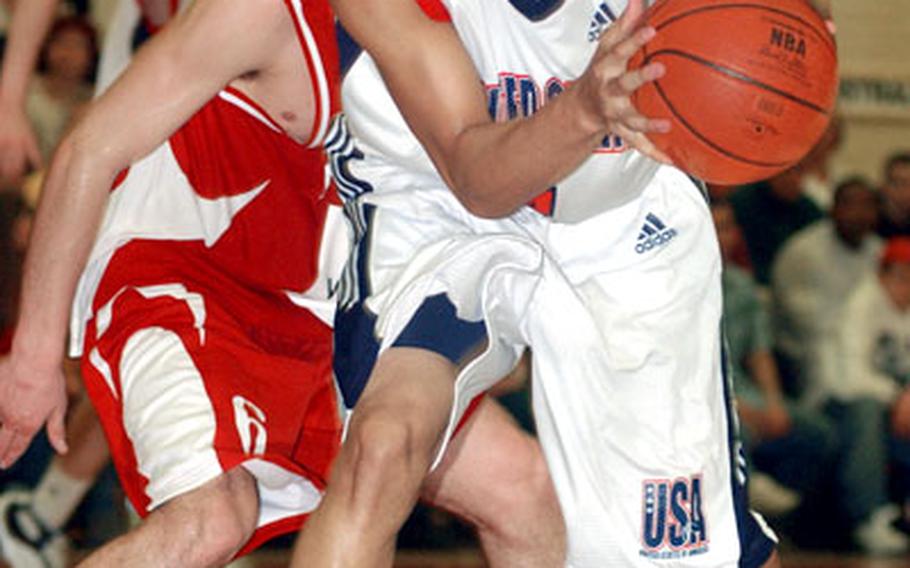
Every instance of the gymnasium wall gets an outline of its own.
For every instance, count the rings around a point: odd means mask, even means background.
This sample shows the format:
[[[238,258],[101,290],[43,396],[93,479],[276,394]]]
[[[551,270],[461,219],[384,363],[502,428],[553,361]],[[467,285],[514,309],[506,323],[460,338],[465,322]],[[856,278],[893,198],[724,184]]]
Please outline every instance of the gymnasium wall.
[[[864,174],[876,181],[880,181],[881,166],[886,156],[899,149],[910,151],[910,0],[832,0],[833,15],[836,23],[841,77],[840,110],[845,119],[843,143],[833,161],[835,177],[857,172]]]

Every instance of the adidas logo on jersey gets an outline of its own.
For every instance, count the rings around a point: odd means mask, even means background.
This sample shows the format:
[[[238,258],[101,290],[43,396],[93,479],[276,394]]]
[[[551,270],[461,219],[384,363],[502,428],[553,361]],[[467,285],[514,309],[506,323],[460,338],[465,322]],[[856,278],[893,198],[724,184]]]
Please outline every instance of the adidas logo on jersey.
[[[637,240],[635,251],[639,254],[643,254],[657,247],[663,246],[677,236],[677,231],[672,228],[668,228],[654,213],[648,213]]]
[[[594,14],[590,23],[587,38],[589,42],[597,41],[608,26],[618,18],[606,2],[601,2]]]

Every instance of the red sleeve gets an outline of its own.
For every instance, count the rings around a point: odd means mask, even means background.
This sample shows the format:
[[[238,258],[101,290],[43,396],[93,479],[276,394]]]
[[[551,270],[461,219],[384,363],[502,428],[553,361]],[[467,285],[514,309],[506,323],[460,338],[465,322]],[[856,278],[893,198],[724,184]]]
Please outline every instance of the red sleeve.
[[[452,21],[449,12],[443,4],[441,0],[417,0],[418,4],[429,18],[435,21],[447,22]]]

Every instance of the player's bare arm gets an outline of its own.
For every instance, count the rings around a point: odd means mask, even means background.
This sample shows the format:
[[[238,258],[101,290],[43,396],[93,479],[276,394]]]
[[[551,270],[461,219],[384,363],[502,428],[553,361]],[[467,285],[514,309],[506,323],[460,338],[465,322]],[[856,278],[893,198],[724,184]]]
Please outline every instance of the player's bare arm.
[[[284,42],[294,40],[285,6],[273,0],[200,0],[143,48],[122,78],[103,96],[92,104],[86,115],[63,140],[53,160],[43,192],[26,261],[19,324],[9,359],[0,360],[0,465],[7,466],[20,456],[37,430],[48,420],[48,433],[57,451],[64,451],[63,416],[65,408],[64,381],[61,369],[69,310],[77,280],[92,246],[112,181],[118,172],[160,145],[201,106],[234,78],[256,70],[268,75],[268,63]]]
[[[596,148],[608,132],[623,134],[632,146],[658,159],[664,159],[646,140],[644,133],[668,128],[665,121],[644,118],[631,106],[630,94],[641,85],[662,76],[662,66],[652,64],[634,72],[626,73],[626,62],[655,32],[642,27],[643,0],[633,0],[623,18],[602,38],[600,48],[583,76],[555,101],[530,118],[494,124],[488,114],[482,85],[452,26],[429,20],[413,0],[332,0],[337,14],[349,32],[375,59],[407,122],[425,147],[446,182],[462,202],[475,214],[490,217],[507,215],[569,174]]]
[[[15,3],[11,22],[9,38],[0,71],[0,183],[12,183],[23,175],[30,166],[38,168],[41,164],[41,157],[33,130],[25,112],[25,102],[29,81],[34,70],[40,46],[48,30],[59,0],[30,0]]]

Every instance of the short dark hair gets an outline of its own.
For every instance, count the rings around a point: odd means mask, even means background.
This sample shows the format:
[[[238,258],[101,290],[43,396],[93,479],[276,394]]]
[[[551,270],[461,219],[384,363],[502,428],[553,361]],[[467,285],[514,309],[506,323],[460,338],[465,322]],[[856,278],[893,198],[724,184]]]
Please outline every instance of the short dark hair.
[[[906,151],[901,151],[891,155],[885,160],[884,170],[885,182],[890,180],[891,173],[894,168],[899,165],[910,165],[910,152]]]
[[[39,71],[43,72],[47,70],[47,55],[50,44],[63,32],[72,30],[81,33],[88,42],[90,54],[90,65],[85,78],[85,82],[94,82],[99,55],[99,47],[97,33],[93,25],[85,18],[81,16],[67,16],[56,19],[51,28],[39,55],[38,66]]]
[[[843,195],[850,187],[860,187],[872,194],[877,196],[878,195],[874,188],[876,187],[866,178],[860,175],[854,175],[844,179],[837,184],[834,188],[832,205],[836,206],[840,202],[843,197]]]

